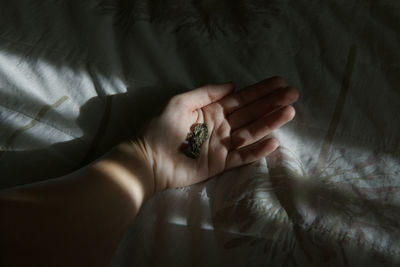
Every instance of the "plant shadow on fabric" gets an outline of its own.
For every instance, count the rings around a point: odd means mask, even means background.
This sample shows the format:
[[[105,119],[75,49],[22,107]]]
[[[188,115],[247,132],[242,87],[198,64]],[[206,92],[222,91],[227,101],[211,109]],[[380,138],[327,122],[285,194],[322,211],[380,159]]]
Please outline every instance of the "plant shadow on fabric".
[[[348,158],[355,154],[342,149],[334,149],[328,158],[326,165],[322,167],[312,162],[305,163],[292,151],[286,147],[282,147],[268,157],[268,174],[262,171],[242,179],[228,190],[222,191],[233,177],[219,181],[217,192],[224,201],[215,206],[213,221],[216,230],[234,227],[240,236],[232,239],[223,239],[225,249],[233,249],[243,246],[264,246],[265,255],[274,262],[284,262],[284,266],[292,264],[296,265],[305,258],[309,264],[339,262],[348,261],[343,246],[357,247],[376,262],[391,264],[390,257],[397,254],[400,237],[394,234],[400,226],[400,209],[386,200],[394,198],[399,187],[382,185],[372,188],[362,187],[366,183],[372,183],[384,179],[389,182],[397,177],[400,170],[393,168],[389,162],[383,171],[369,168],[379,161],[385,162],[385,153],[391,153],[395,151],[373,152],[368,155],[358,154],[359,164],[355,167],[341,167]],[[335,179],[345,177],[345,181]],[[381,244],[392,244],[387,246]]]
[[[339,135],[334,139],[338,124],[343,113],[344,105],[357,55],[357,46],[352,45],[349,50],[342,85],[328,129],[322,141],[319,155],[309,155],[307,160],[303,159],[290,149],[283,145],[268,158],[268,169],[255,174],[251,174],[229,190],[223,190],[228,186],[226,181],[222,180],[217,194],[225,195],[214,209],[214,228],[230,227],[230,221],[236,222],[235,228],[242,236],[225,242],[225,248],[230,249],[246,244],[250,246],[265,244],[264,252],[268,254],[269,258],[281,261],[285,266],[290,263],[296,266],[298,262],[298,252],[304,256],[309,264],[319,262],[348,262],[343,246],[354,246],[368,251],[369,257],[380,263],[390,263],[390,257],[400,252],[400,236],[397,230],[400,226],[400,208],[392,201],[396,199],[399,187],[397,182],[400,172],[395,162],[388,160],[397,153],[396,149],[383,146],[361,152],[356,151],[340,144]],[[277,249],[286,253],[275,254]],[[277,245],[276,240],[286,240]]]
[[[240,35],[247,35],[252,26],[252,22],[256,22],[264,27],[270,28],[271,18],[278,16],[280,12],[277,1],[265,0],[209,0],[189,1],[159,0],[145,1],[141,0],[137,1],[123,0],[107,0],[101,2],[98,7],[103,13],[115,13],[118,26],[128,32],[133,25],[139,21],[148,21],[162,27],[168,27],[171,32],[176,33],[185,30],[190,30],[194,29],[212,38],[216,38],[220,35],[228,35],[230,31]]]

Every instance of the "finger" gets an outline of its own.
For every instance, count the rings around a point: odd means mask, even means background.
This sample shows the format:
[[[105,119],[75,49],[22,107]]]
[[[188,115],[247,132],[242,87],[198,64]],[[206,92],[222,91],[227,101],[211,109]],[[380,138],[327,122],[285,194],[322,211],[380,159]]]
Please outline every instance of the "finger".
[[[231,95],[221,100],[221,104],[224,109],[226,115],[266,95],[278,89],[286,87],[286,81],[281,77],[277,76],[275,77],[269,78],[257,83],[237,92],[237,93]]]
[[[228,153],[225,169],[230,169],[244,165],[259,160],[259,159],[268,155],[272,152],[279,146],[279,142],[273,138],[268,138],[270,139],[265,139],[258,142],[254,144],[238,149],[233,150]]]
[[[269,134],[274,130],[282,126],[291,120],[292,120],[295,115],[295,109],[291,106],[286,106],[268,115],[263,117],[262,117],[250,124],[236,130],[231,134],[232,138],[232,147],[235,148],[243,147],[256,142],[263,138]]]
[[[281,107],[289,105],[298,100],[299,94],[297,88],[289,87],[277,90],[273,93],[266,96],[242,108],[237,110],[228,116],[228,121],[230,125],[232,130],[239,128],[256,120],[263,116],[273,112]]]
[[[234,88],[234,84],[230,82],[228,83],[211,85],[207,85],[191,91],[178,95],[175,97],[177,101],[182,103],[188,107],[192,111],[203,107],[208,105],[221,99],[232,92]]]

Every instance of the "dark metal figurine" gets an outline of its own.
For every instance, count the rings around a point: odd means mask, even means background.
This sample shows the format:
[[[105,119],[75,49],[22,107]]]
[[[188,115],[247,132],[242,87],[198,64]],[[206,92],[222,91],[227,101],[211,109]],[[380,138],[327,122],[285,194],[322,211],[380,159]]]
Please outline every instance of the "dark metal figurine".
[[[192,125],[191,130],[191,131],[188,135],[187,139],[188,143],[184,150],[186,156],[191,157],[189,158],[197,159],[199,156],[201,151],[200,148],[203,143],[208,137],[208,129],[206,124],[204,123],[199,123]]]

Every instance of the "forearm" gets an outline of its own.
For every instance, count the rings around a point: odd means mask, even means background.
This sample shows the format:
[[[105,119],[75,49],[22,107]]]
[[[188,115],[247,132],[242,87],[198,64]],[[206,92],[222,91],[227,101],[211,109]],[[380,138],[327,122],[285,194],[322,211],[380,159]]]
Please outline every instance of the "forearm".
[[[0,194],[0,213],[2,214],[0,222],[0,261],[10,261],[3,263],[7,266],[14,264],[49,266],[103,266],[108,264],[120,240],[145,200],[152,194],[152,182],[151,175],[143,165],[139,154],[132,151],[130,146],[121,146],[115,149],[103,158],[95,163],[72,174],[46,182],[29,185],[4,192]]]
[[[27,266],[103,266],[108,264],[120,239],[146,199],[156,191],[184,186],[204,181],[226,170],[248,164],[268,155],[278,147],[278,141],[272,138],[266,138],[275,129],[285,124],[293,118],[295,111],[290,105],[298,99],[298,91],[292,87],[288,87],[282,78],[273,77],[233,94],[234,84],[209,85],[172,97],[161,114],[150,122],[136,143],[126,143],[119,146],[99,161],[86,168],[67,176],[44,183],[35,184],[0,193],[0,264],[7,266],[2,260],[14,260]],[[204,124],[207,130],[197,159],[187,157],[182,151],[192,127],[199,123]]]

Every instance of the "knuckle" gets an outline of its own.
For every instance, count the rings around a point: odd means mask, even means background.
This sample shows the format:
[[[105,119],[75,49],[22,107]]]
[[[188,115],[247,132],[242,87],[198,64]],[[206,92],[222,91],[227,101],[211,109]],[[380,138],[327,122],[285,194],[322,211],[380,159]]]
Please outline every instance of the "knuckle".
[[[246,129],[243,129],[242,131],[242,135],[247,137],[251,140],[255,140],[254,141],[258,139],[258,134],[259,136],[260,131],[265,131],[263,130],[267,127],[265,126],[264,125],[264,129],[259,129],[261,128],[257,125],[252,125]]]
[[[269,139],[268,140],[268,154],[275,150],[280,145],[279,142],[276,138],[271,138]]]
[[[239,105],[242,105],[246,103],[246,98],[245,98],[243,93],[241,92],[240,92],[236,94],[235,97],[236,100]]]
[[[275,129],[268,123],[263,123],[263,125],[257,125],[257,129],[253,130],[253,137],[256,138],[260,137],[261,136],[266,135],[272,132]]]
[[[238,148],[243,146],[248,143],[248,138],[245,137],[245,134],[243,134],[243,130],[238,130],[240,131],[236,131],[232,136],[232,139],[233,147]]]
[[[216,133],[219,136],[226,136],[228,132],[229,133],[231,129],[228,123],[223,123],[217,128]]]

